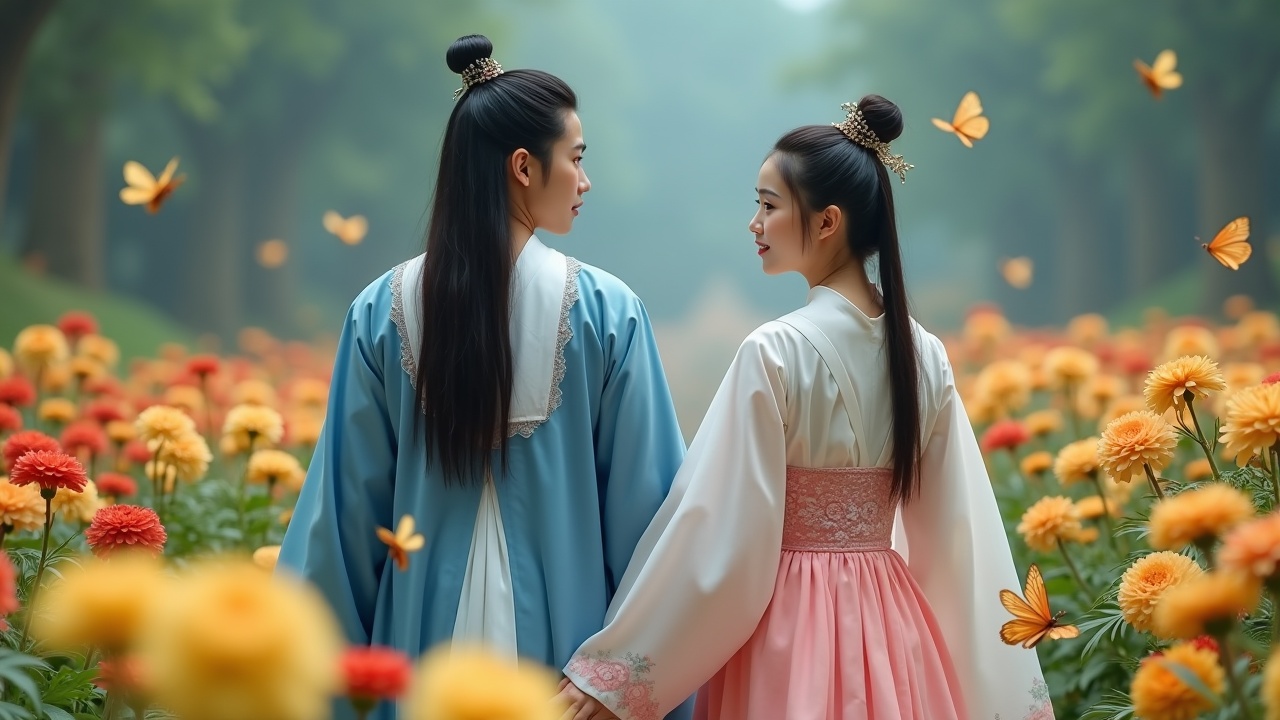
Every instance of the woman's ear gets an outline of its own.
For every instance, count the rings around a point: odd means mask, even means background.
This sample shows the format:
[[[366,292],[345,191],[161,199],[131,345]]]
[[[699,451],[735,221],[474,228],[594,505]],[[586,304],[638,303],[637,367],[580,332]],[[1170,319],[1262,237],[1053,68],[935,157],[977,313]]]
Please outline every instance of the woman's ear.
[[[835,234],[840,228],[842,221],[842,211],[838,206],[830,205],[823,209],[818,216],[816,226],[816,236],[818,240],[822,240]]]
[[[530,154],[525,148],[519,148],[513,152],[509,159],[509,171],[516,182],[526,187],[530,186],[530,181],[531,175],[529,167],[530,159]]]

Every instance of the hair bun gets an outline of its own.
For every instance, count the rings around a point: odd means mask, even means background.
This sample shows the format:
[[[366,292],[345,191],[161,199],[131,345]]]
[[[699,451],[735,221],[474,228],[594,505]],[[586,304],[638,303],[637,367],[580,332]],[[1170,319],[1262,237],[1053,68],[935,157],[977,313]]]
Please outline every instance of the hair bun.
[[[904,128],[903,117],[898,106],[880,95],[868,94],[858,101],[857,105],[867,123],[869,128],[881,142],[889,143],[900,137]]]
[[[493,44],[485,35],[474,34],[461,37],[454,41],[448,49],[446,55],[446,61],[451,71],[457,74],[462,74],[467,67],[478,60],[492,57]]]

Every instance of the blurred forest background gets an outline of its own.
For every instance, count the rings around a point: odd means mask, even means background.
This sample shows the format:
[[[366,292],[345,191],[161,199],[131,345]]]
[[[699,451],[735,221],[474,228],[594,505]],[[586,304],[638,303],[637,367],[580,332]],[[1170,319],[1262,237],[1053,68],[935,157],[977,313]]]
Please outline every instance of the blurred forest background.
[[[758,323],[803,303],[803,281],[762,276],[747,227],[758,165],[776,137],[796,125],[840,121],[839,104],[876,91],[902,106],[908,129],[893,147],[917,167],[896,191],[915,313],[932,330],[952,329],[973,303],[992,300],[1022,325],[1056,324],[1087,310],[1132,323],[1151,305],[1176,313],[1217,313],[1226,296],[1244,292],[1264,307],[1280,307],[1280,3],[1275,0],[1045,0],[651,0],[642,3],[575,0],[0,0],[0,336],[74,306],[97,312],[127,353],[151,353],[159,338],[229,347],[238,329],[252,325],[306,341],[333,334],[352,295],[391,266],[420,252],[438,145],[459,79],[444,66],[444,50],[456,36],[479,31],[491,37],[503,66],[541,68],[562,76],[579,92],[593,189],[573,233],[550,244],[619,275],[646,301],[655,322],[687,432],[694,428],[738,342]],[[136,159],[157,174],[174,155],[188,179],[156,216],[118,201],[123,163]],[[1198,245],[1241,214],[1252,218],[1255,257],[1235,274],[1215,263]],[[929,118],[950,119],[963,93],[978,91],[993,129],[971,150],[933,127]],[[1157,100],[1144,89],[1132,65],[1174,48],[1186,85]],[[320,220],[327,210],[369,218],[368,237],[352,246],[327,233]],[[1002,257],[1032,257],[1036,279],[1023,291],[1007,285],[996,269]],[[289,254],[280,267],[262,267],[257,248],[268,239],[282,240]]]

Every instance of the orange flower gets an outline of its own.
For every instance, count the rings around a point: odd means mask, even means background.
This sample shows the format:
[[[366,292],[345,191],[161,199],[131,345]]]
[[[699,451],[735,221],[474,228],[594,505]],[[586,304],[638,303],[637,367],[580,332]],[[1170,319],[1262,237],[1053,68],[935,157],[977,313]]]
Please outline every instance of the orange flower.
[[[1163,413],[1172,407],[1181,408],[1188,394],[1198,398],[1207,397],[1209,392],[1219,392],[1225,389],[1225,381],[1219,367],[1212,359],[1202,356],[1185,356],[1165,363],[1152,370],[1148,377],[1144,391],[1149,407],[1157,413]]]
[[[1252,613],[1259,605],[1261,594],[1261,584],[1257,579],[1245,574],[1218,570],[1199,577],[1185,579],[1166,591],[1155,608],[1153,627],[1158,636],[1166,638],[1190,639],[1205,634],[1216,634],[1245,614]]]
[[[1221,693],[1225,684],[1225,673],[1218,661],[1218,655],[1211,650],[1198,648],[1190,643],[1179,643],[1160,656],[1143,660],[1133,678],[1130,693],[1136,716],[1148,720],[1193,720],[1214,706],[1210,700],[1188,685],[1167,666],[1174,663],[1190,672],[1214,693]]]
[[[1090,437],[1068,444],[1060,450],[1054,465],[1054,473],[1061,484],[1068,485],[1073,483],[1092,479],[1099,469],[1098,460],[1098,437]]]
[[[1222,427],[1221,440],[1226,446],[1226,452],[1235,455],[1237,464],[1243,467],[1253,455],[1265,453],[1280,442],[1280,384],[1266,384],[1243,389],[1234,394],[1228,403],[1225,421]]]
[[[48,451],[33,451],[25,454],[17,459],[11,470],[10,482],[15,485],[36,484],[49,499],[56,490],[63,488],[78,493],[84,489],[88,481],[84,468],[78,460],[62,452]]]
[[[1144,473],[1145,464],[1156,474],[1166,467],[1172,459],[1177,443],[1176,431],[1159,416],[1149,411],[1144,410],[1127,414],[1115,420],[1107,426],[1098,445],[1097,453],[1102,468],[1117,481],[1131,481]]]
[[[1043,498],[1029,508],[1025,512],[1017,529],[1030,549],[1046,552],[1054,549],[1058,541],[1070,541],[1079,535],[1082,529],[1077,509],[1070,498],[1057,496]]]
[[[1223,570],[1234,570],[1250,574],[1262,580],[1267,580],[1275,576],[1280,557],[1280,512],[1273,512],[1263,517],[1238,526],[1225,537],[1218,558]]]
[[[408,553],[420,550],[426,544],[423,536],[414,532],[415,528],[414,518],[406,513],[400,520],[395,533],[379,526],[376,531],[379,539],[389,546],[390,556],[397,566],[399,570],[404,571],[408,566]]]
[[[1168,590],[1189,579],[1201,577],[1204,571],[1189,557],[1169,551],[1161,551],[1147,555],[1136,561],[1126,570],[1121,579],[1116,599],[1126,621],[1139,631],[1148,632],[1152,630],[1152,617],[1161,599]]]
[[[1157,549],[1178,550],[1190,544],[1209,541],[1253,517],[1255,513],[1252,501],[1248,495],[1225,483],[1211,483],[1158,502],[1152,510],[1149,521],[1150,533],[1148,538],[1151,546]]]
[[[1021,471],[1024,477],[1037,477],[1052,467],[1054,460],[1053,455],[1046,451],[1037,451],[1028,455],[1021,461],[1020,466]]]

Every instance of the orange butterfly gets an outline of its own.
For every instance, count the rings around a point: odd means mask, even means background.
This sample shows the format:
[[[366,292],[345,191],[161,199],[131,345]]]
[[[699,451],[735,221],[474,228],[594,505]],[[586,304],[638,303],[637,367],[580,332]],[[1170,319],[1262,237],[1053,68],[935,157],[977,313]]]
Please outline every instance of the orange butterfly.
[[[988,118],[982,115],[983,110],[979,97],[976,92],[970,91],[964,95],[950,123],[937,118],[932,119],[933,124],[941,130],[955,134],[960,141],[967,147],[973,147],[973,141],[983,138],[988,132],[990,123]]]
[[[1253,249],[1247,239],[1249,235],[1249,217],[1240,217],[1227,224],[1215,237],[1210,243],[1202,243],[1202,247],[1223,265],[1233,270],[1237,270],[1251,255]]]
[[[1029,257],[1017,257],[1009,259],[1002,260],[999,267],[1003,278],[1013,287],[1019,289],[1026,289],[1032,284],[1034,263]]]
[[[1026,601],[1010,590],[1000,590],[1000,602],[1016,618],[1005,623],[1000,630],[1001,640],[1009,645],[1021,644],[1025,648],[1033,648],[1044,639],[1066,639],[1079,637],[1079,629],[1073,625],[1059,625],[1058,620],[1066,611],[1061,611],[1054,615],[1050,611],[1047,592],[1040,570],[1034,564],[1029,567],[1024,593]]]
[[[1143,82],[1155,98],[1160,99],[1164,91],[1175,89],[1181,86],[1183,81],[1182,75],[1175,71],[1177,59],[1174,51],[1167,49],[1158,54],[1153,64],[1149,66],[1141,60],[1134,60],[1134,66]]]
[[[173,177],[178,164],[178,158],[174,157],[168,164],[158,180],[140,163],[133,161],[126,162],[123,169],[123,175],[128,187],[121,189],[120,198],[126,205],[145,205],[148,213],[155,214],[163,203],[185,180],[185,175]]]
[[[323,223],[326,230],[336,236],[344,243],[350,245],[359,244],[364,238],[368,230],[367,219],[361,215],[355,215],[345,219],[337,212],[330,210],[323,215]]]

